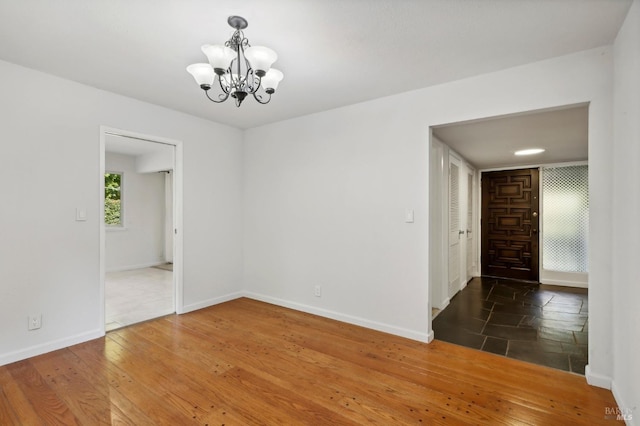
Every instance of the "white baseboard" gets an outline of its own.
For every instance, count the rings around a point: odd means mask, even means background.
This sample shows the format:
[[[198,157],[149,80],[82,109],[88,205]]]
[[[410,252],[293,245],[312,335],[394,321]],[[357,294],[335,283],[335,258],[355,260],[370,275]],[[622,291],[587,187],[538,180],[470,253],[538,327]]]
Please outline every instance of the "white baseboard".
[[[611,388],[612,393],[622,416],[627,426],[634,426],[639,424],[637,421],[637,416],[640,416],[637,406],[632,407],[626,403],[624,399],[620,394],[616,385],[616,381],[612,381]]]
[[[441,302],[440,307],[438,307],[438,309],[443,310],[450,304],[450,298],[448,297]]]
[[[567,272],[551,271],[542,269],[540,272],[540,276],[539,280],[541,284],[553,285],[582,288],[588,288],[588,273],[577,273]]]
[[[472,276],[470,277],[461,283],[460,290],[461,291],[465,289],[463,288],[466,288],[468,284],[474,277]]]
[[[612,380],[610,377],[598,374],[592,372],[590,367],[588,364],[585,368],[585,377],[588,384],[594,386],[606,389],[611,389]]]
[[[541,279],[540,282],[541,284],[550,285],[554,285],[567,287],[584,288],[588,288],[588,283],[579,282],[575,281],[560,280],[550,279]]]
[[[329,310],[289,301],[251,292],[245,292],[243,296],[256,300],[308,313],[375,330],[426,343],[430,342],[430,334],[418,332],[411,330],[361,318]]]
[[[235,292],[229,294],[192,304],[183,306],[179,313],[182,314],[209,307],[222,303],[236,299],[244,296],[244,292]]]
[[[106,269],[106,272],[118,272],[131,270],[148,268],[165,264],[167,262],[161,261],[157,261],[153,262],[146,263],[133,265],[128,265],[112,267]]]
[[[433,329],[428,333],[423,333],[337,312],[289,301],[251,292],[236,292],[181,307],[181,313],[186,313],[205,308],[236,299],[241,297],[245,297],[304,312],[356,325],[426,343],[430,343],[434,338]],[[0,366],[15,362],[98,338],[105,336],[104,330],[95,330],[53,341],[44,343],[16,351],[0,355]]]
[[[40,355],[57,350],[98,338],[102,337],[105,335],[103,331],[97,330],[87,332],[40,344],[16,351],[0,355],[0,366],[23,360],[32,357]]]

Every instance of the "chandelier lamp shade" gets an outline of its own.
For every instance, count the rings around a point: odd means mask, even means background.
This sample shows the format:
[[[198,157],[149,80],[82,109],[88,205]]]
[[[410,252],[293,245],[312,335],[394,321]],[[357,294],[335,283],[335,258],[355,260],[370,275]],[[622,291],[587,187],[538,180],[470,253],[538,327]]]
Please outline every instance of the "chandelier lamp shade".
[[[230,97],[234,99],[238,108],[248,95],[252,95],[259,103],[264,104],[268,103],[283,77],[283,72],[270,67],[277,59],[277,54],[272,50],[266,47],[250,45],[242,30],[246,28],[248,24],[244,18],[237,16],[230,16],[227,23],[235,30],[230,39],[223,45],[203,45],[201,49],[208,59],[208,63],[198,63],[187,66],[187,70],[194,78],[196,82],[205,93],[208,99],[216,103],[222,103]],[[216,80],[220,90],[212,90],[216,85]],[[211,95],[214,91],[218,94]]]

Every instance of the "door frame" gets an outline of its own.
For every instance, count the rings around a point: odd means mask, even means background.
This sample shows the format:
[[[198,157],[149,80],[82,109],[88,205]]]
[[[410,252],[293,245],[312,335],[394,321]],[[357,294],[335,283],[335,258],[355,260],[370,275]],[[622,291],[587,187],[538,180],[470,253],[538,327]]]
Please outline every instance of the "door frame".
[[[465,163],[467,182],[467,212],[471,211],[471,218],[467,213],[466,234],[467,254],[466,277],[466,284],[476,275],[479,275],[478,270],[479,252],[477,249],[477,238],[480,228],[477,222],[478,217],[480,216],[477,203],[478,197],[477,195],[478,177],[476,168],[469,164]],[[470,175],[471,183],[469,184],[468,179]],[[471,252],[469,257],[469,250]]]
[[[474,187],[471,188],[472,193],[473,224],[476,230],[480,230],[480,216],[479,212],[480,202],[478,179],[479,170],[433,134],[430,132],[429,143],[429,213],[429,278],[430,286],[429,309],[435,308],[441,310],[445,309],[450,302],[448,281],[449,259],[448,253],[449,245],[449,158],[450,154],[460,161],[460,172],[464,178],[462,184],[466,187],[467,171],[473,174]],[[462,290],[472,278],[479,275],[478,267],[480,259],[480,239],[474,236],[471,241],[475,266],[470,277],[466,271],[462,276],[458,290]],[[463,221],[467,220],[466,213]]]
[[[173,272],[174,302],[175,313],[180,314],[184,313],[183,288],[183,164],[183,145],[181,141],[119,129],[101,125],[99,143],[99,203],[99,221],[100,225],[99,240],[99,272],[100,276],[99,291],[99,304],[98,308],[100,321],[100,332],[103,336],[106,331],[105,285],[106,265],[106,227],[104,221],[104,185],[106,137],[110,135],[120,136],[173,146],[174,150],[173,187],[174,249]]]
[[[429,254],[428,258],[429,270],[429,313],[434,308],[442,311],[450,302],[447,292],[448,284],[446,278],[446,272],[443,266],[447,260],[445,254],[448,248],[448,242],[444,235],[448,227],[447,209],[448,179],[445,175],[445,161],[447,157],[448,147],[432,135],[430,135],[429,158],[429,194],[428,198],[429,206]]]

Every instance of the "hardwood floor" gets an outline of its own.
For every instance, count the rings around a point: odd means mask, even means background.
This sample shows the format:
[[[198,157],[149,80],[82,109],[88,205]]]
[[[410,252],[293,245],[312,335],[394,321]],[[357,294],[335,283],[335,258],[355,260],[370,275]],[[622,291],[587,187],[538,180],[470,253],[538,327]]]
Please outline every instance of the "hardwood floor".
[[[252,424],[305,425],[369,424],[536,424],[553,425],[610,423],[604,409],[616,406],[610,391],[588,386],[584,377],[438,341],[429,345],[247,299],[240,299],[180,316],[173,315],[110,332],[106,337],[1,367],[0,425],[73,424],[154,424],[245,425]]]

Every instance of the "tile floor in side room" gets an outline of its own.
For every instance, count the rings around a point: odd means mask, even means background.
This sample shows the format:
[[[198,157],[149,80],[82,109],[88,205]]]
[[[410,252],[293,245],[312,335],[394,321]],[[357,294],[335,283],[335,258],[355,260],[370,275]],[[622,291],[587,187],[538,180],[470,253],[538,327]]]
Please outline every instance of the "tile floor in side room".
[[[588,354],[588,302],[587,289],[553,286],[502,279],[482,277],[471,280],[467,286],[454,297],[446,308],[437,314],[432,324],[436,339],[537,364],[584,375]]]
[[[125,326],[170,314],[174,312],[173,272],[153,267],[148,268],[106,273],[105,282],[105,304],[106,332]]]

